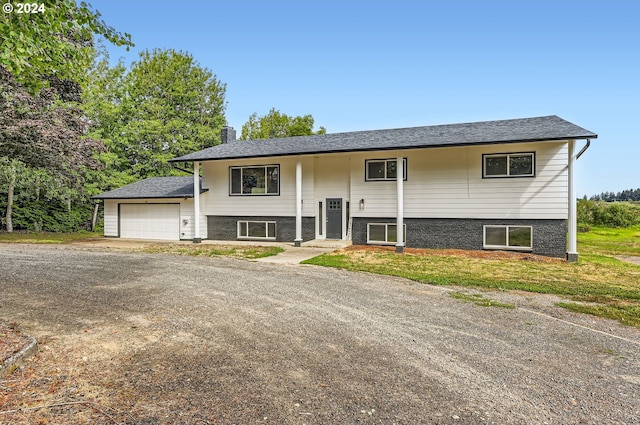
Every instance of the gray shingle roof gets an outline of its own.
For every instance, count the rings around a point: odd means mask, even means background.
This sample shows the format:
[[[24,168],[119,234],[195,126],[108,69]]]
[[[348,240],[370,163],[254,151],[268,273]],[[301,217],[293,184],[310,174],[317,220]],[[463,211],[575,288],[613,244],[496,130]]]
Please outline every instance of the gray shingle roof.
[[[244,158],[331,153],[357,151],[387,150],[473,145],[481,144],[516,143],[536,141],[597,138],[596,134],[575,125],[557,116],[541,117],[419,127],[340,133],[261,140],[232,142],[215,146],[173,159],[172,162],[184,162]]]
[[[136,182],[120,188],[94,196],[93,199],[138,199],[161,198],[192,198],[194,195],[193,186],[193,176],[182,176],[178,177],[155,177]],[[205,188],[201,193],[207,190]]]

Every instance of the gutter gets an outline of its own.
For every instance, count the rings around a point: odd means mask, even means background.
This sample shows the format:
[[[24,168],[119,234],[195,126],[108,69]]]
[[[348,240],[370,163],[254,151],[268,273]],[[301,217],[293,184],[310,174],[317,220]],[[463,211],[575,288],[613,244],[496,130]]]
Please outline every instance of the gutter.
[[[173,168],[186,173],[189,174],[193,175],[194,173],[192,169],[191,170],[182,168],[178,166],[174,163],[172,165]],[[169,162],[171,162],[170,160]]]

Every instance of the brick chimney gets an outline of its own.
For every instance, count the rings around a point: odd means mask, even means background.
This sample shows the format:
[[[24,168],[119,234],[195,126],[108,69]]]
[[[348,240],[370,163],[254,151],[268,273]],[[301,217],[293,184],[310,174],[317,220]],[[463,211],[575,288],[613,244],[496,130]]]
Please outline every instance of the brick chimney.
[[[221,143],[223,144],[232,142],[236,141],[236,130],[232,127],[228,126],[224,126],[221,130]]]

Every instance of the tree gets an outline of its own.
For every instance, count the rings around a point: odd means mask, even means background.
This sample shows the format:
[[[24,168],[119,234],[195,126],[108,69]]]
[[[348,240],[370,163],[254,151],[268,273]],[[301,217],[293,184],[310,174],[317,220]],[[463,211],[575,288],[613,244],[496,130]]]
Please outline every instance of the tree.
[[[71,177],[74,172],[86,167],[94,168],[100,165],[91,155],[104,148],[101,142],[85,137],[88,130],[88,124],[81,109],[76,105],[62,103],[55,88],[42,89],[36,97],[29,95],[22,86],[13,80],[13,76],[0,65],[0,155],[21,161],[29,167],[49,169]]]
[[[102,48],[96,55],[82,90],[83,104],[83,109],[91,124],[90,137],[101,140],[105,145],[106,149],[97,156],[103,167],[98,171],[89,171],[85,189],[89,195],[95,195],[104,191],[131,183],[137,179],[128,167],[121,164],[126,158],[120,158],[116,148],[108,149],[118,144],[118,138],[122,137],[122,130],[127,120],[123,115],[123,101],[126,97],[125,77],[127,70],[121,60],[116,66],[110,67],[108,53]]]
[[[20,181],[19,178],[25,171],[25,167],[22,162],[14,159],[10,159],[6,157],[0,157],[0,183],[6,185],[7,191],[7,197],[4,221],[7,232],[13,232],[13,223],[12,219],[14,199],[16,184]]]
[[[31,9],[37,6],[37,13],[18,13],[18,9],[10,13],[5,10],[0,16],[0,62],[30,94],[35,94],[42,88],[48,86],[50,77],[54,77],[60,81],[80,81],[84,71],[90,63],[92,56],[94,34],[102,36],[110,42],[116,45],[133,46],[130,35],[126,33],[122,35],[103,21],[100,13],[83,1],[78,5],[75,0],[42,0],[36,3],[24,4]]]
[[[167,160],[220,143],[220,130],[225,122],[224,114],[226,85],[218,80],[209,69],[200,66],[190,54],[181,51],[157,49],[141,52],[139,61],[132,64],[131,70],[126,74],[122,64],[111,70],[98,62],[92,85],[88,86],[86,100],[90,117],[97,125],[95,136],[103,139],[108,148],[108,153],[102,155],[101,159],[110,170],[137,178],[144,178],[176,173]]]
[[[86,137],[88,126],[83,113],[76,105],[62,102],[58,93],[65,89],[48,88],[42,89],[37,96],[30,95],[1,64],[0,67],[0,173],[6,191],[0,190],[7,195],[5,222],[7,231],[13,231],[12,214],[16,184],[21,180],[20,175],[31,169],[33,174],[38,170],[43,170],[59,179],[58,184],[62,184],[72,192],[82,188],[84,169],[97,169],[101,164],[92,156],[105,148],[100,141]],[[71,84],[69,94],[77,87]]]
[[[323,126],[317,131],[313,131],[314,125],[314,120],[312,115],[299,116],[293,117],[281,113],[273,107],[267,115],[259,117],[257,113],[253,113],[242,127],[241,140],[254,140],[275,138],[312,135],[326,134],[326,130]]]
[[[89,125],[79,104],[81,97],[80,85],[93,52],[93,34],[101,35],[114,44],[132,46],[129,34],[121,35],[102,21],[99,14],[82,1],[78,6],[75,0],[45,0],[37,3],[6,3],[0,16],[0,177],[7,191],[0,190],[7,195],[5,222],[9,232],[13,227],[14,191],[32,176],[37,193],[34,199],[39,200],[40,185],[45,181],[55,182],[49,185],[50,192],[63,193],[69,207],[72,196],[82,191],[84,170],[101,165],[92,156],[104,148],[100,141],[86,137]]]
[[[609,202],[618,201],[640,201],[640,187],[635,189],[627,189],[617,193],[613,192],[604,192],[600,194],[591,196],[590,200],[600,200]]]

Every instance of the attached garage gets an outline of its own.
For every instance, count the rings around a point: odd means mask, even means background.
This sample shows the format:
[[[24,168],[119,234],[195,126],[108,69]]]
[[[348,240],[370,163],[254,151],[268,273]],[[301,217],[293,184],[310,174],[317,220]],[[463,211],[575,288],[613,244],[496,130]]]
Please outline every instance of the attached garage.
[[[195,219],[193,200],[193,176],[183,177],[156,177],[137,182],[93,197],[104,201],[104,236],[111,237],[162,240],[184,240],[193,239]],[[208,190],[200,188],[201,195]],[[199,217],[202,223],[204,217]]]
[[[120,237],[125,238],[176,240],[180,240],[180,204],[128,204],[124,203],[119,205],[119,219]]]

